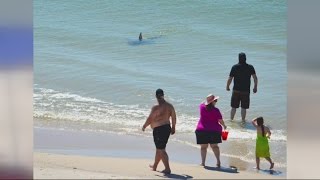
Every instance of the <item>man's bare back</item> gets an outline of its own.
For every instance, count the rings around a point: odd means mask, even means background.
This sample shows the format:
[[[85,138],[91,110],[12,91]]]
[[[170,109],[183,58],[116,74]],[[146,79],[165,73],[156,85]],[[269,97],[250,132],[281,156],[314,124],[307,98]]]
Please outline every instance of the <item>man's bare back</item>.
[[[150,123],[152,129],[156,127],[161,126],[166,124],[170,124],[170,117],[174,116],[172,115],[174,110],[173,106],[169,103],[165,101],[165,102],[162,103],[158,105],[153,106],[150,116],[152,117]]]

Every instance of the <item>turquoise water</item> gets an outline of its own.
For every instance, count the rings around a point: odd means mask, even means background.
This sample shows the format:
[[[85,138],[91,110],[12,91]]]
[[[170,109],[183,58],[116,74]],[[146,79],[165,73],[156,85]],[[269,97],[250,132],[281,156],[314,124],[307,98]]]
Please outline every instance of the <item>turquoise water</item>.
[[[226,82],[232,65],[238,62],[238,52],[247,53],[247,62],[255,67],[259,79],[258,94],[251,94],[251,106],[247,114],[248,121],[257,116],[264,116],[267,125],[271,127],[273,134],[271,141],[276,144],[276,153],[284,167],[286,166],[287,102],[286,24],[287,20],[287,8],[286,1],[152,1],[112,1],[43,1],[35,0],[34,5],[34,110],[35,126],[53,126],[61,128],[67,128],[115,131],[126,133],[140,133],[140,128],[149,114],[151,106],[155,103],[154,93],[157,88],[164,89],[166,97],[175,107],[178,118],[177,131],[192,136],[198,119],[198,106],[210,92],[220,97],[218,105],[231,131],[230,139],[248,141],[255,139],[255,133],[250,123],[239,125],[240,111],[236,115],[236,122],[229,122],[230,104],[231,93],[225,90]],[[181,138],[183,142],[194,143],[193,139]],[[138,36],[141,31],[144,38],[142,42],[138,42]],[[255,161],[251,155],[248,161]]]

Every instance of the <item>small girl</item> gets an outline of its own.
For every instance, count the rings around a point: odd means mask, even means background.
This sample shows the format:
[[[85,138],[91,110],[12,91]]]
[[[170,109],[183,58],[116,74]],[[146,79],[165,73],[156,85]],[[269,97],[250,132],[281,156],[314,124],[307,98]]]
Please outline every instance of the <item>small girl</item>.
[[[270,169],[273,169],[274,165],[274,161],[273,163],[270,157],[269,147],[268,138],[270,138],[271,134],[270,129],[262,124],[264,123],[263,117],[259,117],[252,120],[252,124],[256,127],[257,131],[256,148],[256,161],[257,169],[260,170],[260,158],[265,158],[270,164]]]

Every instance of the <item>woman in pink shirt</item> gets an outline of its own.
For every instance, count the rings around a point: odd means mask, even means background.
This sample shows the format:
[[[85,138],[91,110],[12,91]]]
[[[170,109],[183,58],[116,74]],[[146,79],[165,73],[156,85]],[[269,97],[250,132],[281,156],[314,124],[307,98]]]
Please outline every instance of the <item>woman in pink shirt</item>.
[[[220,97],[209,94],[204,102],[200,104],[200,119],[199,119],[195,133],[196,133],[197,143],[201,145],[201,155],[202,161],[201,165],[205,167],[205,164],[206,157],[208,145],[209,143],[214,153],[217,160],[217,167],[220,167],[221,162],[220,161],[220,152],[218,144],[222,142],[221,139],[222,126],[223,126],[225,130],[227,128],[223,121],[222,116],[218,108],[215,107],[216,103],[219,98]]]

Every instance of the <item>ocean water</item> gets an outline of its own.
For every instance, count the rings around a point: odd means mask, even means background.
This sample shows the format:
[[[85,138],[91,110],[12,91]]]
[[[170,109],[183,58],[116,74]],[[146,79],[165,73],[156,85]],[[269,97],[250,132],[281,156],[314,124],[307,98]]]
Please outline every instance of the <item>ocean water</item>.
[[[110,131],[119,133],[149,136],[150,133],[141,133],[141,127],[149,114],[151,106],[156,103],[154,96],[156,88],[164,89],[166,99],[174,105],[177,113],[177,135],[174,140],[192,146],[196,146],[193,133],[199,117],[199,105],[210,92],[221,97],[216,105],[222,113],[230,132],[229,140],[243,143],[254,149],[255,132],[250,122],[253,117],[264,116],[266,125],[271,128],[273,134],[270,142],[272,154],[280,167],[286,168],[287,114],[287,64],[286,60],[287,34],[286,28],[287,18],[287,1],[212,1],[208,0],[196,1],[153,1],[148,0],[130,1],[111,0],[107,1],[46,1],[34,0],[34,123],[36,127],[48,126],[67,129],[101,131]],[[240,111],[237,112],[235,122],[229,122],[231,92],[225,90],[227,80],[231,67],[238,62],[238,52],[246,52],[247,62],[254,66],[259,80],[258,92],[251,95],[251,106],[247,113],[247,123],[243,125],[240,121]],[[240,150],[234,152],[230,151],[228,155],[253,163],[254,155],[252,151]],[[137,37],[141,31],[144,39],[140,42]]]

